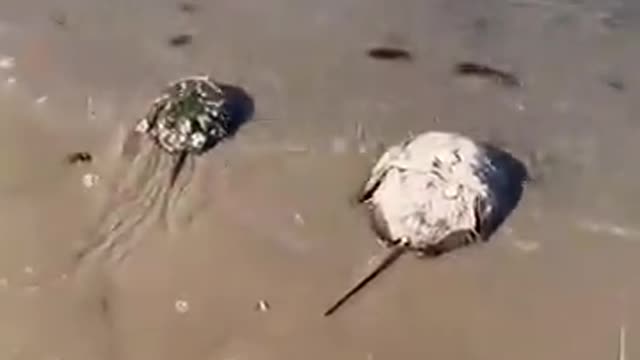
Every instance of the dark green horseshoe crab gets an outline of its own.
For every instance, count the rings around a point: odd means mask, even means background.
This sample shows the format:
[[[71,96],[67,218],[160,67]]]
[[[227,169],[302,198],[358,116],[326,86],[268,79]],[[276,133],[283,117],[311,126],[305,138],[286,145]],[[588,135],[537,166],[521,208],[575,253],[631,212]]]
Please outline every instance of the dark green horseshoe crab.
[[[200,155],[228,136],[232,131],[233,120],[229,98],[222,88],[208,76],[200,75],[184,78],[170,84],[152,104],[146,116],[139,120],[135,130],[148,136],[163,150],[170,155],[175,155],[177,160],[171,176],[172,186],[181,170],[188,155]]]
[[[105,203],[101,205],[100,213],[96,222],[79,244],[73,244],[70,268],[52,280],[51,285],[68,278],[82,287],[82,297],[87,296],[98,306],[108,325],[112,326],[111,300],[114,290],[118,289],[118,271],[143,242],[156,240],[164,235],[181,235],[181,227],[190,223],[194,210],[189,201],[182,201],[188,194],[199,157],[222,140],[231,137],[240,126],[253,115],[253,102],[250,96],[239,87],[217,84],[207,76],[191,76],[169,84],[146,110],[145,115],[136,122],[125,124],[114,138],[113,156],[115,163],[114,173],[105,174]],[[93,157],[77,152],[67,159],[68,162],[91,161]]]
[[[242,90],[232,86],[216,84],[209,76],[198,75],[183,78],[169,84],[151,104],[146,113],[128,130],[119,155],[119,173],[115,176],[105,209],[91,242],[80,247],[78,258],[85,258],[87,254],[106,255],[116,263],[125,258],[146,232],[138,230],[144,225],[155,223],[171,229],[177,218],[174,204],[179,201],[184,190],[190,183],[196,162],[195,157],[203,154],[221,141],[231,136],[240,124],[248,119],[252,110],[252,99]],[[180,178],[180,186],[175,185]]]
[[[194,76],[180,80],[169,85],[161,96],[155,100],[146,116],[139,121],[136,127],[136,131],[148,134],[162,149],[171,154],[200,154],[204,152],[212,145],[229,135],[232,120],[228,101],[221,87],[219,86],[207,76]]]

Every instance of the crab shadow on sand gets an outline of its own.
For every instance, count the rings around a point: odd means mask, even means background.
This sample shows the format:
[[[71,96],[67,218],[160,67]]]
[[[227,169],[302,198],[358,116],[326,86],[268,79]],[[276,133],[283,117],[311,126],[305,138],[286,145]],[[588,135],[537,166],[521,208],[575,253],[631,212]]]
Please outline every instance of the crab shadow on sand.
[[[430,257],[438,257],[468,245],[476,240],[483,242],[488,242],[519,204],[523,194],[525,185],[530,178],[526,166],[509,152],[487,143],[480,144],[484,148],[486,158],[491,162],[492,166],[481,169],[478,175],[488,187],[488,192],[490,196],[491,210],[487,213],[477,215],[480,221],[472,233],[466,230],[455,231],[419,255]]]
[[[490,144],[483,144],[486,150],[486,154],[495,166],[495,171],[487,176],[487,183],[491,192],[495,198],[494,205],[490,215],[484,222],[482,232],[484,237],[487,241],[506,220],[518,205],[522,197],[524,191],[524,187],[529,178],[528,170],[524,164],[507,151],[499,148]]]
[[[214,147],[220,142],[233,137],[241,127],[253,117],[255,109],[254,99],[242,88],[232,85],[224,83],[220,83],[219,85],[227,100],[227,109],[230,115],[230,122],[227,128],[227,136],[222,140],[218,140],[210,138],[205,144],[203,152],[207,152]]]

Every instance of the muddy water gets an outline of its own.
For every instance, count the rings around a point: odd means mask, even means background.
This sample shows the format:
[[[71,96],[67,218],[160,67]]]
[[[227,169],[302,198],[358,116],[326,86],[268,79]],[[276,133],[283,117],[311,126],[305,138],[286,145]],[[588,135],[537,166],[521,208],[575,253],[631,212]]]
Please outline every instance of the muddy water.
[[[615,359],[620,325],[626,324],[628,359],[639,357],[640,287],[634,272],[640,252],[640,221],[636,191],[640,169],[634,160],[640,128],[636,121],[639,78],[635,66],[640,55],[640,10],[634,1],[394,1],[235,1],[195,2],[190,12],[171,1],[4,1],[0,6],[0,55],[15,57],[15,68],[0,70],[1,158],[0,249],[0,357],[8,359],[421,359],[431,357],[446,359]],[[455,130],[505,146],[530,165],[534,179],[516,211],[491,242],[428,262],[406,257],[331,318],[320,316],[333,299],[367,270],[380,251],[361,208],[349,203],[382,145],[394,144],[407,134],[431,129]],[[255,99],[255,116],[235,137],[197,160],[188,186],[171,212],[172,226],[146,225],[126,261],[93,281],[77,282],[70,276],[76,246],[89,242],[121,160],[117,151],[127,126],[132,126],[165,82],[199,71],[244,88]],[[517,72],[526,86],[507,90],[484,81],[456,78],[449,71],[461,59],[488,62]],[[379,62],[365,57],[367,48],[379,44],[404,47],[414,54],[411,62]],[[66,153],[85,150],[95,154],[92,164],[65,165]],[[169,46],[171,37],[192,34],[192,43],[179,47]],[[82,176],[89,173],[100,178],[92,188],[83,187]],[[260,299],[271,305],[266,313],[254,310]]]

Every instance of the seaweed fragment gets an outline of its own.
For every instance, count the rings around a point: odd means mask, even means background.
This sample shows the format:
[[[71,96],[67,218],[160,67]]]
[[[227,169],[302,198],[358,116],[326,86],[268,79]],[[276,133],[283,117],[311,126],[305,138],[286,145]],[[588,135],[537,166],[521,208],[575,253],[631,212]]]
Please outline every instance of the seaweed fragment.
[[[193,36],[189,34],[180,34],[174,36],[169,39],[169,44],[173,47],[181,47],[192,43],[193,39]]]
[[[66,156],[66,162],[70,164],[83,163],[87,163],[91,162],[93,158],[91,154],[87,152],[74,152]]]
[[[490,79],[498,83],[508,87],[521,87],[523,82],[513,73],[502,70],[483,64],[472,62],[460,62],[455,65],[454,72],[459,75],[468,76],[475,76]]]
[[[367,55],[371,58],[378,60],[403,61],[411,61],[413,58],[412,54],[407,50],[402,48],[397,47],[379,46],[371,48],[367,51]]]

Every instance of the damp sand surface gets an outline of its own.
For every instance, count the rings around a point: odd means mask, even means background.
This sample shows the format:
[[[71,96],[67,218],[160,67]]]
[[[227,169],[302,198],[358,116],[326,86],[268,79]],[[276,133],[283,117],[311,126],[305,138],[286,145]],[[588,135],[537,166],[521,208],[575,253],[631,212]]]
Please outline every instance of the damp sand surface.
[[[5,0],[0,7],[0,173],[0,359],[350,359],[613,359],[617,357],[620,327],[625,325],[627,359],[640,358],[640,283],[634,279],[640,251],[640,217],[637,202],[639,114],[640,7],[632,0],[604,1],[401,0],[393,2],[354,0],[193,1]],[[528,164],[532,178],[517,209],[489,243],[461,250],[434,260],[402,259],[332,317],[321,315],[337,296],[371,268],[382,253],[362,208],[351,202],[383,148],[425,130],[454,131],[501,145]],[[242,87],[255,101],[254,117],[232,138],[196,160],[187,183],[165,218],[154,212],[121,239],[132,247],[125,261],[115,262],[104,273],[76,281],[73,258],[79,246],[93,242],[105,206],[122,180],[122,140],[167,82],[196,73],[208,73],[217,80]],[[455,63],[467,61],[489,64],[517,74],[522,87],[506,87],[486,80],[452,75]],[[66,164],[67,154],[86,150],[94,156],[91,162]],[[136,217],[145,207],[132,209]]]

